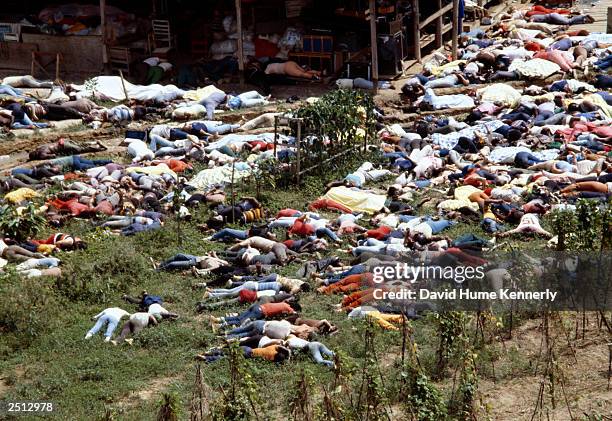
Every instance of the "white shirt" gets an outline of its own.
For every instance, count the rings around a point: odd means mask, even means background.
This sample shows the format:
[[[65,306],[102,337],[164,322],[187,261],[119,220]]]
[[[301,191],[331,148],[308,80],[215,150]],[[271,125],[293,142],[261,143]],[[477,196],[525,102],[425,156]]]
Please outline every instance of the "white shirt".
[[[148,147],[146,143],[141,140],[137,139],[125,139],[130,141],[127,148],[128,152],[134,159],[134,161],[138,161],[148,157],[148,158],[152,159],[154,158],[154,154]]]
[[[291,330],[291,324],[285,320],[279,321],[270,321],[265,323],[262,333],[267,336],[273,339],[284,339],[290,334]]]
[[[156,125],[151,128],[150,133],[150,134],[154,134],[162,137],[166,139],[170,139],[170,133],[172,128],[168,125]]]
[[[256,249],[251,247],[248,247],[244,253],[242,257],[242,260],[247,263],[249,263],[253,258],[254,257],[260,255],[260,251]]]
[[[162,68],[165,72],[169,71],[173,67],[171,63],[167,62],[162,62],[157,65]]]
[[[309,343],[309,341],[293,336],[287,340],[287,345],[288,345],[290,349],[294,349],[301,350],[307,347]]]
[[[170,313],[163,307],[159,304],[155,303],[150,305],[148,309],[148,313],[151,314],[155,315],[157,314],[162,315]]]
[[[112,308],[108,308],[99,313],[98,315],[94,316],[94,319],[97,319],[103,316],[106,316],[117,321],[124,317],[129,316],[129,313],[121,308],[114,307]]]
[[[150,313],[139,312],[131,315],[129,319],[131,321],[137,326],[140,327],[146,327],[148,326],[151,315]]]
[[[3,255],[4,251],[5,250],[9,247],[8,246],[4,241],[0,239],[0,256]]]
[[[150,66],[155,66],[159,64],[160,60],[158,57],[151,57],[142,61]]]

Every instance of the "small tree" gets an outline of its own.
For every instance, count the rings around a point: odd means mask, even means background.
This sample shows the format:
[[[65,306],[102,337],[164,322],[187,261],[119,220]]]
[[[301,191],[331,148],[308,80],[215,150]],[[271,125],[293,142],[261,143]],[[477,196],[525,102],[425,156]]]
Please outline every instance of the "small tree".
[[[26,207],[16,207],[8,205],[0,208],[0,230],[6,235],[19,241],[25,240],[34,236],[45,226],[46,221],[37,208],[33,203],[29,203]]]

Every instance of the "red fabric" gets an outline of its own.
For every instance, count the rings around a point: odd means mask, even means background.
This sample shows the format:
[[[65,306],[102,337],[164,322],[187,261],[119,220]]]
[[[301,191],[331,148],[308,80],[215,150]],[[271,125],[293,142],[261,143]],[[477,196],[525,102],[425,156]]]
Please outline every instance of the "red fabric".
[[[258,145],[261,151],[270,150],[274,149],[274,144],[263,141],[249,141],[248,144],[253,148],[254,148]]]
[[[342,301],[342,307],[345,309],[353,309],[362,305],[370,301],[374,300],[374,287],[366,290],[353,292],[349,295],[345,296]]]
[[[535,5],[526,13],[526,17],[530,17],[534,15],[547,14],[553,13],[564,14],[570,14],[571,12],[570,10],[566,9],[549,9],[544,7],[540,5]]]
[[[57,240],[58,241],[62,240],[68,236],[68,234],[58,233],[56,234],[52,234],[47,238],[44,240],[31,240],[31,243],[38,245],[44,244],[49,245],[55,244]]]
[[[71,199],[67,201],[63,201],[59,199],[54,200],[49,202],[49,205],[54,207],[61,211],[68,211],[73,216],[79,216],[85,213],[95,213],[94,209],[86,205],[82,204],[76,199]]]
[[[291,314],[296,313],[291,306],[285,302],[281,302],[279,303],[268,303],[260,305],[262,312],[265,317],[272,317],[285,314]]]
[[[597,126],[590,122],[575,122],[571,128],[568,128],[557,131],[557,133],[561,133],[567,141],[574,141],[576,136],[584,132],[590,132],[595,134],[600,137],[608,137],[612,136],[612,126]]]
[[[255,51],[255,55],[257,58],[262,57],[275,57],[280,51],[277,45],[267,40],[257,37],[254,41]]]
[[[486,260],[469,254],[458,248],[452,247],[446,250],[447,253],[452,255],[458,258],[462,262],[470,266],[481,266],[486,264],[487,262]]]
[[[529,41],[524,44],[525,49],[529,50],[530,51],[534,51],[536,52],[544,50],[544,47],[540,44],[536,42],[532,41]]]
[[[310,224],[304,223],[304,221],[297,219],[289,230],[288,232],[292,234],[295,234],[303,236],[308,236],[313,235],[315,231],[314,228],[315,227]]]
[[[293,217],[300,213],[300,211],[293,209],[286,208],[281,210],[276,214],[276,218],[285,217]]]
[[[113,215],[115,214],[114,209],[112,205],[109,201],[105,200],[101,202],[93,209],[97,212],[100,213],[107,215]]]
[[[188,169],[192,169],[191,165],[180,160],[174,159],[168,159],[170,160],[161,161],[167,164],[170,169],[176,173],[181,173]]]
[[[463,184],[466,185],[470,185],[476,187],[481,187],[482,185],[482,179],[479,175],[474,173],[469,175],[464,178]]]
[[[318,199],[314,201],[309,205],[309,210],[313,211],[320,209],[328,209],[337,210],[344,213],[352,213],[351,209],[337,202],[330,199]]]
[[[242,289],[239,293],[239,302],[242,303],[251,303],[256,301],[257,299],[257,291],[246,289]]]
[[[392,231],[393,230],[389,227],[384,225],[376,229],[371,229],[366,232],[366,236],[370,238],[374,238],[378,240],[381,240],[388,236]]]
[[[550,51],[541,51],[534,54],[533,58],[538,58],[550,61],[559,65],[563,71],[571,71],[574,65],[573,61],[569,60],[561,51],[557,50]]]

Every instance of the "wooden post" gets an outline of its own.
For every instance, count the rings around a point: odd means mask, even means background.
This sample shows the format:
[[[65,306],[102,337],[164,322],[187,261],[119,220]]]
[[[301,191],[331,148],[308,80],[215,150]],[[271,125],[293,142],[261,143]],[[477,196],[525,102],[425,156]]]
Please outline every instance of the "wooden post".
[[[241,0],[235,0],[237,29],[238,40],[238,60],[239,70],[240,86],[244,88],[244,57],[243,42],[242,13]]]
[[[100,0],[100,6],[101,27],[102,47],[102,51],[104,70],[107,70],[108,62],[107,40],[106,21],[106,0]]]
[[[232,224],[235,223],[235,195],[234,186],[235,166],[235,157],[232,161],[231,183],[231,192],[232,220]]]
[[[274,144],[273,155],[275,159],[277,159],[277,155],[276,154],[277,150],[278,136],[278,123],[279,117],[277,114],[274,118]]]
[[[440,15],[436,20],[436,48],[441,48],[443,44],[443,15]],[[437,10],[441,10],[442,8],[442,0],[437,0]]]
[[[119,72],[122,85],[123,89],[126,99],[127,102],[129,102],[129,96],[126,87],[125,82],[121,68],[120,70],[119,68]]]
[[[301,143],[301,125],[302,123],[301,118],[299,121],[298,119],[296,145],[297,146],[296,151],[296,163],[297,177],[296,181],[298,186],[300,185],[300,178],[301,164],[300,159],[301,159],[300,155]]]
[[[372,77],[372,81],[374,85],[374,92],[377,92],[378,84],[378,57],[377,34],[376,5],[375,0],[369,0],[369,17],[370,21],[371,43],[371,57]]]
[[[452,59],[457,60],[458,36],[458,31],[461,28],[458,28],[459,22],[459,0],[453,0],[452,23]]]
[[[413,8],[413,26],[414,48],[414,57],[417,62],[421,62],[421,58],[420,35],[420,19],[419,4],[419,0],[413,0],[412,4]]]
[[[61,59],[62,55],[59,53],[57,53],[56,56],[56,63],[55,80],[59,80],[60,64]]]
[[[608,370],[607,377],[608,375],[607,384],[607,390],[611,389],[610,388],[610,381],[612,377],[612,343],[609,343],[607,344],[609,353],[608,366]]]

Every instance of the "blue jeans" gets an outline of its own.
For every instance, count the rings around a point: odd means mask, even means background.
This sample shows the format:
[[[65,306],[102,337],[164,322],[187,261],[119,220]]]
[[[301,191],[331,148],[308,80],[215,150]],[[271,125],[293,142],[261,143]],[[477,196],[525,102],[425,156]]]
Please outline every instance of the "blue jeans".
[[[113,162],[112,160],[102,159],[94,160],[90,160],[83,158],[78,155],[74,155],[72,161],[72,169],[75,170],[81,170],[79,171],[90,169],[95,167],[105,165]]]
[[[403,152],[394,152],[390,153],[383,153],[383,158],[388,159],[389,159],[392,161],[399,158],[404,158],[404,159],[408,158],[407,154]]]
[[[515,165],[520,168],[525,168],[545,161],[538,158],[534,155],[528,152],[518,152],[515,157],[514,162]]]
[[[332,368],[334,364],[333,361],[323,359],[322,354],[332,358],[336,355],[323,344],[319,342],[311,342],[308,344],[308,348],[314,360],[319,364],[325,365]]]
[[[504,230],[503,229],[503,225],[498,223],[498,222],[491,218],[484,218],[481,223],[482,228],[487,232],[489,233],[493,233]]]
[[[262,283],[262,282],[266,283],[267,282],[276,282],[278,277],[279,276],[275,273],[271,273],[271,274],[260,276],[243,276],[241,277],[239,282],[253,281]],[[237,282],[233,283],[237,285]]]
[[[222,240],[222,241],[230,239],[236,239],[243,240],[247,239],[247,231],[228,228],[224,228],[213,235],[212,238],[214,240]]]
[[[432,234],[437,234],[447,228],[451,226],[456,224],[456,222],[443,219],[442,219],[435,221],[431,219],[427,218],[424,222],[431,227],[432,231]]]
[[[227,338],[242,338],[262,334],[263,332],[266,321],[262,320],[255,320],[245,325],[240,327],[234,328],[227,333]]]
[[[176,147],[175,146],[174,142],[173,142],[155,134],[151,134],[150,137],[149,149],[150,149],[154,152],[158,150],[158,148],[165,147],[170,147],[174,149]]]
[[[206,98],[199,102],[202,105],[206,108],[207,114],[208,119],[212,120],[214,116],[214,111],[216,107],[225,102],[226,98],[225,93],[221,92],[214,92]]]
[[[118,319],[111,317],[107,315],[102,315],[96,322],[94,326],[89,330],[88,334],[95,335],[104,325],[104,324],[108,323],[105,334],[105,337],[110,338],[115,330],[119,323]]]
[[[410,215],[404,215],[402,214],[397,216],[399,216],[399,221],[402,223],[406,223],[416,218],[418,218],[418,216]]]
[[[230,326],[239,325],[243,323],[246,319],[254,320],[258,320],[263,318],[263,312],[260,305],[254,305],[242,313],[237,316],[232,316],[223,318],[222,326]]]
[[[237,124],[227,124],[215,125],[210,123],[202,122],[195,122],[191,124],[193,130],[199,131],[203,130],[207,133],[212,134],[227,134],[241,126]]]
[[[612,54],[609,54],[609,55],[599,60],[594,64],[598,69],[603,70],[608,69],[606,68],[612,67]]]
[[[12,124],[11,128],[15,129],[19,129],[28,128],[32,126],[34,126],[38,128],[45,128],[49,127],[49,123],[36,123],[31,120],[27,114],[24,114],[22,119],[20,121],[16,121]]]
[[[325,236],[329,238],[333,241],[340,241],[339,237],[329,228],[327,227],[321,227],[316,230],[315,233],[317,237],[321,238]]]
[[[196,265],[196,256],[180,253],[161,263],[159,267],[160,270],[174,270],[187,269]]]
[[[350,275],[359,274],[365,273],[366,269],[366,266],[362,264],[358,264],[345,271],[335,274],[330,274],[324,275],[327,277],[326,284],[327,285],[335,283]]]

